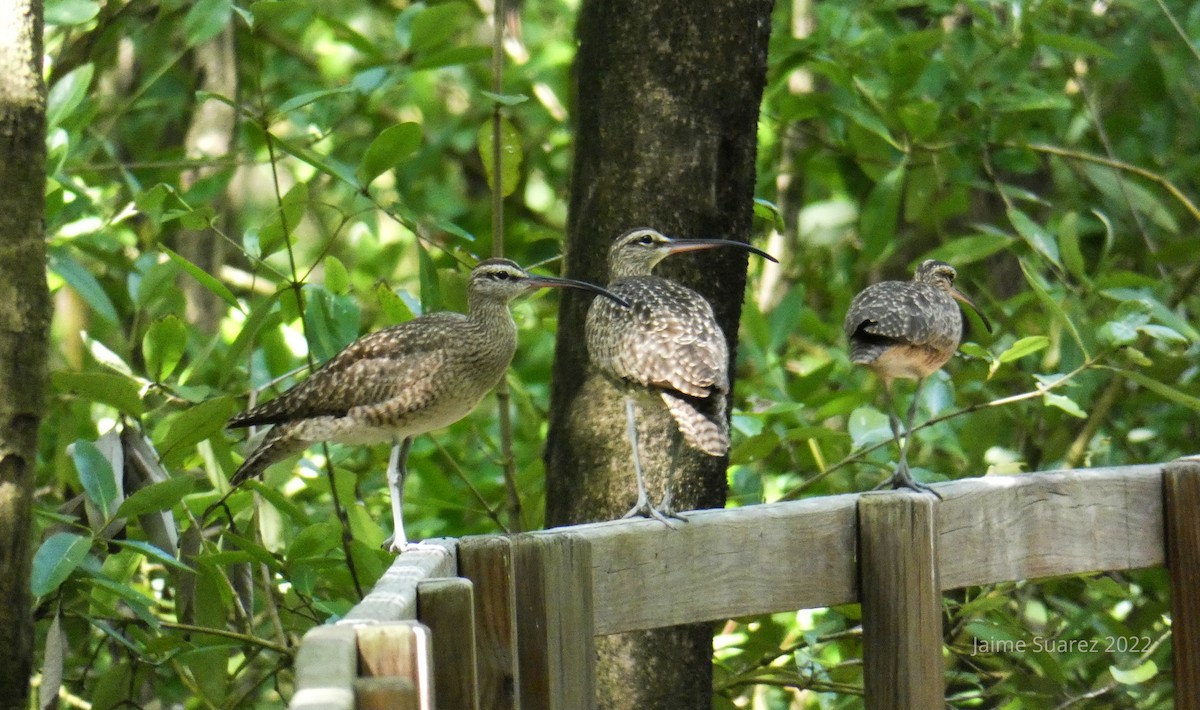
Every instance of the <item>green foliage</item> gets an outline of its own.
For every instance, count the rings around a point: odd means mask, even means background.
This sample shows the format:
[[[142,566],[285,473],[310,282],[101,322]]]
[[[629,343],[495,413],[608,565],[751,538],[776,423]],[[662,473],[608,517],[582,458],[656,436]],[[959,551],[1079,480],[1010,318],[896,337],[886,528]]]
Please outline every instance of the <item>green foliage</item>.
[[[499,94],[492,87],[489,19],[468,3],[371,4],[288,1],[164,3],[148,9],[61,0],[47,3],[49,181],[45,192],[50,284],[57,294],[51,402],[42,437],[33,586],[45,664],[61,667],[64,687],[99,708],[158,700],[204,707],[281,707],[292,692],[291,661],[304,631],[344,613],[386,568],[386,450],[318,446],[228,496],[227,509],[203,521],[247,449],[241,434],[223,429],[230,414],[281,391],[360,334],[440,308],[463,308],[463,273],[491,250],[492,114],[499,106],[506,253],[527,265],[561,254],[572,139],[567,118],[574,4],[527,5],[522,30],[529,54],[510,54]],[[852,296],[871,280],[906,277],[921,258],[947,259],[997,328],[990,336],[973,314],[962,354],[923,387],[911,460],[923,480],[1165,460],[1193,450],[1200,399],[1193,234],[1197,220],[1196,57],[1171,24],[1200,33],[1200,13],[1185,4],[862,2],[812,3],[812,33],[793,38],[790,5],[778,4],[760,135],[757,222],[783,266],[754,265],[740,336],[729,504],[868,490],[889,475],[895,457],[876,382],[847,361],[840,320]],[[1099,702],[1107,707],[1158,708],[1171,705],[1167,588],[1162,570],[964,590],[945,598],[950,700],[955,707],[1040,707]],[[509,380],[519,512],[505,508],[504,450],[493,403],[413,446],[405,509],[412,538],[536,527],[544,510],[542,457],[557,300],[543,296],[515,304],[522,340]],[[727,622],[715,642],[719,707],[856,707],[861,689],[858,608],[847,606]],[[1070,644],[1030,650],[1033,640],[1123,643],[1099,653]],[[979,643],[1020,642],[1026,651],[973,654]],[[225,121],[228,151],[200,139]],[[226,40],[237,65],[214,66]]]

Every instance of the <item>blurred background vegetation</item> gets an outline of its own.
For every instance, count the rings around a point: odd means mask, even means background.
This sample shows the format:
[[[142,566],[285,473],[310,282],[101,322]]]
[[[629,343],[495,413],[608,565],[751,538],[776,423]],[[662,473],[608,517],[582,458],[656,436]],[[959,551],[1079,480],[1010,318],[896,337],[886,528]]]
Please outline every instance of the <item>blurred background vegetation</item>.
[[[200,513],[219,496],[246,447],[222,425],[252,397],[272,397],[360,334],[439,308],[462,309],[465,272],[493,250],[488,159],[493,111],[504,114],[505,254],[554,273],[563,242],[571,145],[574,0],[526,0],[506,48],[502,86],[493,86],[491,8],[486,2],[133,1],[47,0],[48,168],[46,223],[55,306],[51,402],[42,433],[34,583],[41,685],[71,707],[282,707],[291,693],[295,644],[306,629],[345,612],[387,567],[385,449],[318,447],[228,500],[237,527],[201,535]],[[945,258],[998,328],[989,336],[973,318],[961,355],[922,389],[919,436],[909,459],[924,480],[1169,460],[1194,451],[1200,405],[1195,245],[1200,148],[1200,6],[1178,0],[1093,2],[793,1],[776,6],[769,84],[759,129],[758,242],[780,257],[780,267],[753,264],[739,344],[729,500],[733,506],[870,489],[888,476],[895,456],[873,378],[848,364],[840,327],[850,297],[873,279],[907,278],[920,258]],[[945,597],[949,704],[955,707],[1172,707],[1165,573],[1160,570],[975,588]],[[410,537],[455,536],[539,527],[544,506],[541,458],[557,297],[541,295],[514,306],[522,341],[508,379],[518,509],[506,503],[505,454],[494,402],[413,447],[406,499]],[[715,627],[716,707],[851,708],[862,702],[857,606],[727,621]],[[1112,650],[972,655],[977,640],[1124,639]]]

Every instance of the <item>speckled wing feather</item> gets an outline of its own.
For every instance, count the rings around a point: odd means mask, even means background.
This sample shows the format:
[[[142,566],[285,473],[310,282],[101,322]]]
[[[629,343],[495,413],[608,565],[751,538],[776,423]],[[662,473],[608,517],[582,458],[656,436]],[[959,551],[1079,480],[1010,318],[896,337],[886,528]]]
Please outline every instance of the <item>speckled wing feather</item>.
[[[446,365],[445,329],[429,327],[416,327],[416,320],[363,336],[328,361],[305,380],[283,394],[232,419],[228,427],[276,424],[322,416],[344,416],[354,408],[394,401],[396,408],[416,410],[428,403],[442,379],[437,375]],[[424,317],[419,321],[425,325],[431,319],[466,320],[460,313],[436,313]]]
[[[652,276],[624,279],[610,285],[609,290],[630,302],[634,307],[626,309],[605,300],[596,300],[587,318],[587,340],[593,361],[613,375],[642,385],[672,389],[696,397],[706,397],[715,392],[724,393],[728,391],[727,363],[728,355],[724,337],[717,325],[711,306],[695,292],[664,279]]]

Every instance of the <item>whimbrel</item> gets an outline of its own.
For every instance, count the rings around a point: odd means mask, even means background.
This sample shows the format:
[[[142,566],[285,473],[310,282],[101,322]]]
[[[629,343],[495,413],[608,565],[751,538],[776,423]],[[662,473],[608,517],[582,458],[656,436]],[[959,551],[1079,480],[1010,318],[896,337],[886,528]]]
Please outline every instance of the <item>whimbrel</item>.
[[[962,316],[956,300],[974,309],[990,333],[991,324],[975,303],[953,285],[958,272],[946,262],[930,259],[919,264],[912,281],[885,281],[868,286],[852,300],[844,322],[844,330],[850,342],[850,361],[871,368],[882,380],[890,425],[899,450],[899,462],[891,480],[894,486],[936,493],[929,486],[913,479],[908,467],[907,455],[920,387],[924,378],[941,368],[953,356],[959,345],[963,330]],[[897,378],[916,379],[916,384],[906,418],[903,443],[891,392],[892,383]]]
[[[503,377],[516,351],[516,327],[507,305],[519,295],[538,287],[568,287],[587,290],[624,302],[598,286],[574,280],[532,275],[508,259],[490,259],[480,262],[470,273],[468,288],[469,313],[437,312],[363,336],[338,353],[303,381],[277,397],[233,418],[227,426],[273,425],[261,443],[244,461],[230,480],[233,486],[262,473],[269,465],[323,440],[355,445],[394,443],[387,474],[394,524],[391,550],[401,552],[408,546],[402,519],[402,495],[409,449],[415,436],[446,426],[466,416]]]
[[[745,243],[718,239],[672,239],[652,229],[638,228],[620,235],[609,250],[609,291],[632,304],[628,309],[594,300],[586,318],[586,338],[591,362],[622,389],[639,499],[625,517],[641,515],[668,522],[668,517],[678,517],[672,509],[673,464],[659,508],[654,508],[649,502],[639,455],[635,398],[648,407],[658,400],[665,404],[687,444],[711,456],[721,456],[729,450],[729,437],[725,398],[729,390],[728,353],[725,337],[708,302],[697,292],[651,273],[655,265],[670,254],[720,247],[739,248],[775,261],[769,254]]]

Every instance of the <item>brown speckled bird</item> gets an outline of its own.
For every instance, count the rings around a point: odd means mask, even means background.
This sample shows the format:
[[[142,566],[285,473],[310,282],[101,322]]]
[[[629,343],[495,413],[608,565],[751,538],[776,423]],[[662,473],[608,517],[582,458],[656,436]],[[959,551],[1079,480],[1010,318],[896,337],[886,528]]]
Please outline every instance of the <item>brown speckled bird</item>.
[[[649,504],[638,449],[634,396],[645,405],[660,399],[671,413],[686,444],[714,457],[728,452],[729,438],[725,398],[729,390],[728,353],[725,338],[707,301],[696,292],[651,273],[655,265],[670,254],[720,247],[739,248],[775,261],[769,254],[744,243],[717,239],[672,239],[652,229],[638,228],[620,235],[609,250],[609,290],[631,304],[630,308],[613,307],[598,300],[591,305],[586,320],[586,337],[590,358],[595,367],[618,384],[624,392],[628,435],[632,450],[639,499],[625,517],[641,515],[665,521],[676,516],[672,508],[672,484],[669,479],[659,508]],[[700,411],[698,404],[709,411],[708,415]]]
[[[882,379],[890,425],[899,450],[899,462],[891,480],[895,487],[904,486],[917,491],[936,492],[913,478],[907,465],[907,452],[921,384],[924,378],[941,368],[957,351],[963,331],[962,315],[956,300],[974,308],[990,333],[991,324],[973,301],[959,291],[953,284],[958,272],[946,262],[930,259],[919,264],[912,281],[885,281],[868,286],[852,300],[844,322],[844,329],[850,345],[850,362],[871,368]],[[903,442],[891,395],[892,382],[898,378],[916,379],[916,383],[906,419]]]
[[[227,426],[274,425],[256,449],[248,456],[230,480],[233,486],[262,473],[269,465],[323,440],[355,445],[394,443],[387,474],[394,524],[391,549],[402,553],[408,545],[402,521],[402,491],[409,449],[414,436],[449,425],[467,415],[503,377],[516,351],[516,327],[507,305],[519,295],[538,287],[568,287],[587,290],[613,298],[606,290],[580,281],[532,275],[508,259],[490,259],[480,262],[470,273],[468,288],[469,314],[449,312],[431,313],[359,338],[317,369],[312,375],[276,398],[233,418]]]

